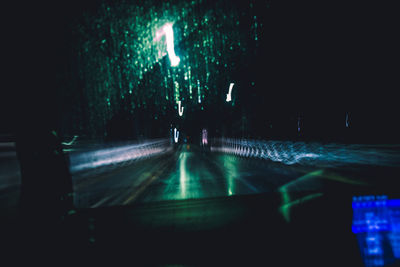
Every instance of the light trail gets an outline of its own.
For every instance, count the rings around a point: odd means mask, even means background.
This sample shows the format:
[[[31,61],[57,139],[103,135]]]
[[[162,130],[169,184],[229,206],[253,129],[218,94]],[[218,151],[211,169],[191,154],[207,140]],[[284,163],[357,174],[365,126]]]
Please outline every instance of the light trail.
[[[226,98],[226,102],[229,102],[233,99],[231,99],[231,95],[234,84],[235,83],[230,83],[229,91]]]
[[[170,139],[160,139],[139,143],[105,148],[101,148],[89,151],[70,153],[70,170],[72,174],[93,169],[96,168],[115,165],[123,163],[128,163],[135,160],[147,158],[162,154],[172,150]]]
[[[300,117],[298,117],[297,129],[299,133],[300,131]]]
[[[166,23],[161,29],[157,30],[156,34],[155,41],[159,41],[164,34],[166,38],[167,47],[167,51],[171,64],[173,67],[178,65],[180,61],[180,58],[176,56],[174,49],[174,42],[173,27],[172,29],[173,24],[171,23]]]
[[[207,145],[208,143],[208,133],[206,129],[203,129],[202,132],[202,145]]]
[[[184,107],[181,107],[181,101],[178,101],[178,112],[179,116],[182,116],[183,115]]]
[[[62,142],[62,145],[69,146],[71,146],[76,140],[78,136],[76,134],[70,142]]]
[[[179,185],[180,191],[180,197],[183,199],[187,198],[186,197],[186,190],[187,192],[186,184],[188,180],[190,180],[188,176],[189,174],[190,173],[186,171],[186,167],[187,153],[182,153],[180,156],[180,162],[179,175],[180,181],[179,179],[180,187]]]
[[[381,166],[391,166],[395,167],[400,165],[400,153],[398,153],[398,148],[394,149],[380,146],[370,146],[358,144],[346,145],[348,144],[327,144],[298,142],[282,141],[266,141],[238,139],[221,138],[209,141],[212,142],[211,151],[232,154],[243,157],[254,158],[259,158],[283,163],[287,165],[297,164],[308,165],[315,165],[329,167],[336,167],[351,164],[357,164]]]
[[[175,143],[178,143],[179,136],[179,132],[175,127],[174,130],[174,139]]]

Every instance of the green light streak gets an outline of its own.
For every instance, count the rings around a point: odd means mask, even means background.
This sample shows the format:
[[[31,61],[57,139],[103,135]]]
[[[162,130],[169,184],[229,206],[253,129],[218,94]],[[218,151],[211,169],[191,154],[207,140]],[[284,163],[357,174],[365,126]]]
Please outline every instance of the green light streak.
[[[76,134],[70,142],[62,142],[62,145],[70,146],[74,143],[78,136]]]
[[[290,222],[290,211],[293,207],[294,206],[302,204],[316,198],[323,196],[323,193],[316,193],[308,195],[299,199],[293,200],[295,201],[289,202],[285,202],[285,200],[286,198],[286,201],[289,201],[290,197],[288,192],[284,191],[281,191],[284,202],[283,203],[279,210],[286,221],[286,222]]]
[[[281,188],[287,188],[292,186],[294,187],[298,187],[302,182],[303,184],[306,180],[313,179],[325,179],[349,184],[362,185],[367,185],[367,183],[360,181],[355,180],[351,178],[341,176],[335,173],[327,172],[323,170],[316,170],[298,178],[282,186]]]
[[[247,60],[250,48],[254,43],[254,34],[255,20],[251,20],[247,30],[242,30],[249,17],[254,18],[248,5],[242,10],[227,7],[224,1],[207,2],[199,0],[192,1],[164,2],[150,0],[139,4],[134,4],[129,1],[102,1],[93,12],[82,11],[70,25],[73,35],[70,54],[72,66],[79,66],[74,69],[74,78],[66,86],[66,95],[71,97],[71,116],[78,119],[68,122],[71,129],[81,129],[94,136],[105,131],[107,123],[121,110],[128,110],[132,114],[143,113],[143,108],[153,108],[152,112],[145,112],[149,117],[155,114],[160,114],[159,119],[164,119],[168,113],[163,111],[172,107],[180,100],[185,101],[185,113],[195,105],[199,108],[216,104],[226,97],[226,91],[221,89],[221,76],[226,80],[235,80],[233,76]],[[262,27],[257,18],[257,35],[261,40]],[[72,96],[84,94],[79,100],[75,100]],[[239,100],[232,97],[232,106]],[[89,106],[87,110],[82,110],[81,106]],[[157,103],[154,107],[148,103]],[[79,132],[71,131],[71,135]],[[79,81],[79,87],[74,80]]]
[[[179,87],[179,83],[176,81],[174,81],[175,93],[175,100],[177,104],[179,101],[180,94]]]
[[[294,188],[297,192],[299,188],[300,189],[301,189],[300,184],[304,181],[309,179],[313,177],[318,177],[322,175],[323,174],[323,170],[316,170],[300,177],[284,185],[279,188],[279,192],[281,193],[282,199],[282,204],[279,210],[284,218],[287,222],[290,222],[290,210],[292,206],[301,203],[301,199],[291,201],[290,192],[290,188]]]
[[[186,165],[187,153],[183,153],[179,156],[181,157],[180,162],[180,195],[182,199],[185,199],[186,197],[186,182],[188,179],[188,173],[186,170]]]
[[[234,195],[236,192],[236,183],[238,176],[239,178],[239,173],[237,167],[238,163],[236,161],[237,159],[233,157],[225,155],[220,155],[222,156],[219,156],[218,160],[223,166],[225,178],[227,182],[227,192],[228,196]]]
[[[317,193],[306,196],[296,200],[291,200],[290,191],[300,192],[303,191],[319,190],[315,186],[318,182],[309,183],[309,179],[319,179],[321,183],[323,180],[329,180],[342,183],[351,184],[362,185],[366,185],[366,183],[359,181],[333,173],[322,170],[318,170],[311,172],[304,175],[284,185],[279,188],[282,198],[282,204],[279,210],[286,221],[290,223],[290,211],[293,206],[298,205],[305,202],[323,195],[322,193]]]
[[[290,196],[288,192],[287,192],[285,188],[280,188],[279,190],[282,196],[282,201],[283,203],[279,209],[279,210],[286,221],[289,222],[290,220],[290,208],[286,207],[287,203],[290,203]]]

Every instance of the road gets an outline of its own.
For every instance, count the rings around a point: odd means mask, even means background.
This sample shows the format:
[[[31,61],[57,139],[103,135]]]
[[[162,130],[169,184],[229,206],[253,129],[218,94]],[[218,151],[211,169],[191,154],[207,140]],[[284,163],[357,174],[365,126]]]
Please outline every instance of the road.
[[[174,156],[176,159],[162,175],[144,191],[139,200],[144,202],[183,199],[193,199],[237,195],[257,193],[275,190],[281,185],[300,176],[301,172],[290,170],[283,170],[257,162],[234,156],[225,154],[201,152],[198,147],[188,146],[181,146]]]
[[[365,183],[354,177],[344,176],[338,173],[315,167],[291,166],[264,160],[252,159],[221,153],[212,153],[204,151],[199,146],[189,145],[181,145],[176,150],[165,155],[139,161],[132,164],[107,171],[85,174],[82,178],[78,175],[73,176],[75,197],[75,203],[77,207],[96,207],[122,205],[137,203],[160,202],[168,200],[198,199],[239,195],[244,195],[269,192],[299,192],[322,191],[333,184],[343,184],[362,185]]]
[[[273,260],[284,261],[283,265],[288,267],[291,259],[304,263],[315,262],[319,266],[328,259],[337,266],[344,262],[358,267],[361,260],[356,240],[351,231],[352,208],[351,203],[352,197],[360,190],[361,194],[389,194],[391,190],[379,192],[379,183],[386,184],[386,189],[391,187],[398,194],[396,184],[399,171],[388,167],[346,166],[337,169],[322,167],[317,165],[285,164],[273,161],[204,150],[197,146],[184,144],[156,155],[117,163],[73,173],[74,199],[78,212],[70,217],[59,231],[64,235],[59,242],[71,242],[69,247],[86,253],[88,248],[94,249],[97,260],[102,261],[97,255],[111,255],[112,259],[131,257],[133,250],[135,258],[158,260],[162,263],[190,262],[205,257],[234,263],[239,259],[269,261]],[[9,205],[8,199],[17,200],[19,180],[18,163],[13,153],[3,151],[2,156],[2,193],[1,203]],[[21,244],[26,242],[25,232],[30,230],[31,221],[24,225],[28,230],[21,233],[14,220],[8,220],[7,227],[0,227],[6,237],[2,241],[19,249]],[[58,236],[46,229],[48,236],[44,243],[53,245]],[[35,228],[29,233],[43,239],[42,233]],[[31,249],[35,244],[26,246]],[[306,246],[304,240],[311,244]]]
[[[12,142],[8,142],[6,143],[0,143],[0,208],[5,208],[17,205],[19,196],[19,187],[21,182],[20,177],[19,163],[17,159],[17,155],[15,149],[15,144]]]
[[[177,147],[173,150],[152,157],[96,168],[83,172],[73,173],[74,199],[76,207],[81,208],[125,205],[135,203],[161,202],[169,200],[199,199],[239,195],[248,195],[269,192],[281,193],[287,201],[293,201],[294,192],[298,195],[302,192],[324,192],[328,190],[334,190],[339,185],[363,186],[371,183],[372,179],[384,181],[381,177],[385,177],[385,182],[390,179],[386,174],[394,175],[390,168],[381,169],[376,167],[372,169],[358,167],[356,172],[352,171],[348,172],[345,168],[331,169],[314,166],[306,166],[298,164],[288,165],[267,160],[251,158],[224,153],[204,151],[198,146],[185,144]],[[18,199],[20,179],[18,163],[14,152],[3,151],[1,163],[2,168],[1,179],[1,202],[2,206],[16,205]]]
[[[315,166],[287,165],[271,161],[237,156],[228,154],[202,151],[200,147],[191,145],[182,145],[168,154],[141,161],[96,175],[83,178],[74,177],[75,187],[75,198],[78,208],[115,206],[111,209],[104,208],[84,209],[81,221],[93,223],[93,241],[104,254],[116,251],[118,256],[131,255],[132,250],[136,251],[136,256],[145,255],[150,251],[158,259],[168,262],[189,262],[205,257],[231,262],[241,259],[269,261],[273,259],[286,262],[295,259],[300,262],[318,261],[317,254],[322,258],[332,260],[332,254],[338,256],[335,264],[344,259],[353,266],[358,266],[358,249],[351,232],[351,199],[352,193],[342,189],[364,187],[369,179],[348,173],[344,170],[325,169]],[[303,244],[306,238],[312,245]],[[328,239],[330,249],[325,244]],[[283,262],[283,266],[292,266]],[[287,225],[295,225],[292,229]],[[271,194],[257,194],[266,192]],[[310,250],[313,256],[309,257]]]

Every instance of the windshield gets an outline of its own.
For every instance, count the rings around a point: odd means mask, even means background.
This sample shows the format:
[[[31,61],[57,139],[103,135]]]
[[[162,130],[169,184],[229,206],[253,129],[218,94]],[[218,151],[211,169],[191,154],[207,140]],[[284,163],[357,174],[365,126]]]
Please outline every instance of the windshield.
[[[283,3],[279,1],[185,1],[166,1],[90,1],[86,3],[69,2],[49,5],[54,12],[48,13],[35,6],[41,16],[22,13],[29,18],[35,17],[22,39],[33,46],[29,49],[17,46],[30,73],[20,83],[29,90],[15,97],[18,106],[15,121],[3,111],[4,121],[0,133],[0,187],[2,207],[7,210],[20,205],[24,207],[58,205],[79,210],[123,206],[169,205],[181,201],[219,201],[223,199],[245,199],[258,196],[268,196],[283,224],[293,225],[306,216],[301,207],[334,199],[342,199],[353,212],[347,226],[359,243],[353,255],[361,255],[365,266],[381,266],[399,262],[398,190],[394,187],[400,162],[398,119],[398,105],[387,88],[395,88],[390,56],[392,49],[391,17],[387,7],[372,8],[369,4],[356,6],[339,3]],[[318,212],[312,212],[311,218],[318,218]],[[379,227],[386,227],[384,234]]]

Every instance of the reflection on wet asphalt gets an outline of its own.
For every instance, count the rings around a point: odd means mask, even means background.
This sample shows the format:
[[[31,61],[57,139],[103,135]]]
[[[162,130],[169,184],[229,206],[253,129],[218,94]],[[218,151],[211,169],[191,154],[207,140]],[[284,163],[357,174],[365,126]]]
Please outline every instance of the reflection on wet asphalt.
[[[193,199],[235,195],[256,193],[274,191],[281,185],[300,176],[301,172],[286,169],[274,168],[264,163],[224,154],[216,153],[214,154],[203,152],[196,147],[191,146],[188,150],[187,147],[181,147],[175,154],[176,159],[162,175],[144,191],[138,200],[142,202],[184,199]]]
[[[334,173],[327,173],[324,169],[316,167],[290,166],[266,160],[248,158],[222,153],[216,153],[202,150],[200,147],[192,145],[182,145],[173,150],[168,150],[166,153],[145,159],[101,168],[95,168],[88,172],[73,173],[74,201],[77,208],[123,205],[135,203],[156,202],[170,200],[197,199],[272,192],[312,191],[330,188],[333,182],[348,183],[358,183],[350,178],[341,176]],[[7,204],[9,199],[17,199],[17,190],[12,190],[3,202]]]
[[[279,186],[301,176],[302,172],[275,164],[269,164],[259,161],[246,159],[226,154],[206,152],[195,146],[181,146],[175,151],[163,156],[136,162],[131,165],[100,174],[87,177],[74,177],[75,202],[78,207],[92,207],[122,205],[138,202],[149,202],[169,200],[194,199],[277,191]]]

